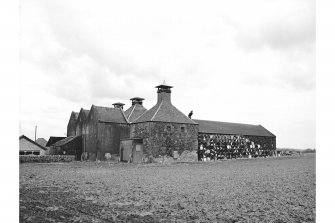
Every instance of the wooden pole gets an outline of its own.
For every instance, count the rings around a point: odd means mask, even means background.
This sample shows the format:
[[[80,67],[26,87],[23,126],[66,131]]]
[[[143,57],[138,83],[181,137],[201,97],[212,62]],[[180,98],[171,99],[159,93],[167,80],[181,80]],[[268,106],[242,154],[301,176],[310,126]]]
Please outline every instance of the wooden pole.
[[[35,143],[36,141],[36,136],[37,128],[37,124],[35,127]]]

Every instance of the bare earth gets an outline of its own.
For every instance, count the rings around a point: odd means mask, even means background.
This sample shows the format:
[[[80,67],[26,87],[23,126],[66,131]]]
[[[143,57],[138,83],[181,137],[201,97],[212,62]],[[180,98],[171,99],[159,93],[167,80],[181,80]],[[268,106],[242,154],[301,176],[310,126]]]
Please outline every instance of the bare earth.
[[[158,164],[145,164],[141,165],[103,162],[99,163],[91,162],[58,163],[48,164],[20,164],[20,222],[277,222],[315,222],[315,154],[310,154],[303,156],[220,161],[214,162],[183,163],[166,165]]]

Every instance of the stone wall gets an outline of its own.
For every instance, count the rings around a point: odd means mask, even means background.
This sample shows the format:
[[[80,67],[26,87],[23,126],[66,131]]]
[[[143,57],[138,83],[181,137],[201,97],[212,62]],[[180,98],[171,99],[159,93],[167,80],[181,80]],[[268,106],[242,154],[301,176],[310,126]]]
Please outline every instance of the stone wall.
[[[276,137],[254,136],[233,135],[213,134],[199,133],[198,138],[198,160],[211,159],[226,159],[243,157],[247,157],[270,156],[274,154],[276,149]]]
[[[198,126],[190,124],[169,123],[163,122],[148,122],[144,123],[140,123],[132,124],[131,131],[131,137],[137,137],[143,139],[143,151],[146,156],[151,156],[155,158],[161,156],[173,156],[176,150],[180,156],[184,151],[196,151],[198,146],[197,133],[198,135]]]

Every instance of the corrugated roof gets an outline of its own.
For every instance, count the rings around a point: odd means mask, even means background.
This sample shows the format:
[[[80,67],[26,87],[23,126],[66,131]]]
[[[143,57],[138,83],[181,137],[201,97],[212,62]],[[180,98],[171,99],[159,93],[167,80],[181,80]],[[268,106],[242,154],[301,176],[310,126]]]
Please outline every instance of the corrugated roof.
[[[59,141],[53,144],[52,146],[62,146],[70,142],[78,137],[81,137],[79,136],[68,136],[70,137],[66,137],[66,138]]]
[[[164,101],[164,100],[159,103],[158,103],[153,107],[149,110],[144,113],[143,114],[143,115],[136,119],[133,123],[148,122],[148,121],[157,122],[164,122],[179,123],[192,124],[196,124],[195,122],[190,119],[184,114],[180,111],[177,108],[167,101]]]
[[[133,105],[124,112],[124,113],[127,118],[129,122],[133,122],[135,120],[140,116],[148,110],[142,105],[140,104],[135,104]]]
[[[92,105],[93,108],[98,120],[101,121],[105,122],[122,123],[128,123],[127,119],[126,118],[122,109],[118,108],[113,108],[96,106]]]
[[[258,136],[276,136],[273,134],[262,126],[261,125],[257,125],[243,124],[238,123],[220,122],[216,121],[200,120],[195,119],[193,120],[199,124],[199,132],[202,133],[208,133],[229,134],[243,135]]]
[[[58,137],[50,136],[50,137],[46,145],[46,147],[48,147],[61,140],[67,137]]]

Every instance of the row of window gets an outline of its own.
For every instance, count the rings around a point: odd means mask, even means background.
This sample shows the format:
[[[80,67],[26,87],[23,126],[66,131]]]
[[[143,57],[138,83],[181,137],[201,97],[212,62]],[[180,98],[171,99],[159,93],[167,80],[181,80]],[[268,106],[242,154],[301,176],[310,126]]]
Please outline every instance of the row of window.
[[[40,152],[38,151],[21,151],[20,150],[19,155],[40,155]]]
[[[172,132],[172,126],[168,126],[170,125],[166,126],[166,130],[169,132]],[[180,129],[181,132],[185,132],[185,127],[183,126],[181,126]]]

